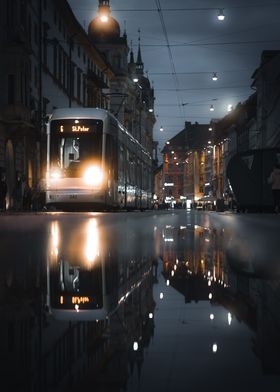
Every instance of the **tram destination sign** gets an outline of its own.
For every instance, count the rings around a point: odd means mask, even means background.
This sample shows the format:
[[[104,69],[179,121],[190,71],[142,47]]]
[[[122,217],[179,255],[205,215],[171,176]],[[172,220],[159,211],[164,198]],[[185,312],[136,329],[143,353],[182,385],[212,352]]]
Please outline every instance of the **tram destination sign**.
[[[78,119],[80,120],[68,119],[65,119],[61,120],[55,120],[51,121],[51,131],[56,133],[63,134],[70,134],[72,133],[77,134],[94,133],[102,127],[102,123],[100,120]]]

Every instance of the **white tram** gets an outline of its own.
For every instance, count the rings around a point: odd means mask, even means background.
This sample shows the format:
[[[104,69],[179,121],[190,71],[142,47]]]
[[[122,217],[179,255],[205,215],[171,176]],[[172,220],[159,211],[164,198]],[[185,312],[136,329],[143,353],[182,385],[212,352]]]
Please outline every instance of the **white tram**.
[[[71,208],[81,207],[86,209],[107,208],[146,209],[151,207],[152,199],[152,159],[150,155],[136,139],[125,129],[115,117],[106,110],[89,108],[66,108],[55,110],[49,120],[47,127],[47,167],[46,190],[46,207]]]

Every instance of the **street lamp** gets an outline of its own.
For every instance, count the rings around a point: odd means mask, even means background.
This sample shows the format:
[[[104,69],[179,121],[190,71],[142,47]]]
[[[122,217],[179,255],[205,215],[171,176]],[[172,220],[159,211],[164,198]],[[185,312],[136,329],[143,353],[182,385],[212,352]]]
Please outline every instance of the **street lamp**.
[[[212,104],[210,107],[210,111],[214,111],[214,106]]]
[[[218,79],[217,74],[218,73],[214,72],[212,78],[213,81],[217,81]]]
[[[109,0],[99,0],[99,4],[98,11],[99,17],[101,22],[104,23],[108,22],[110,13],[110,9]]]
[[[163,126],[161,126],[160,129],[161,132],[165,131],[164,130]]]
[[[225,16],[223,12],[223,9],[220,9],[218,12],[217,18],[219,19],[217,20],[223,21],[225,18]]]

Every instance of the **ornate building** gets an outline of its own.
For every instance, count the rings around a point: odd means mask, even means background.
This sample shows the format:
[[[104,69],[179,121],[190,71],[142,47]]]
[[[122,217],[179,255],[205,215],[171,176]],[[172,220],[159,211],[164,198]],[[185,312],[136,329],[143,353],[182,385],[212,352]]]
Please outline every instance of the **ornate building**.
[[[104,95],[110,97],[110,110],[126,127],[136,139],[145,146],[152,155],[154,146],[153,141],[153,127],[155,122],[155,118],[153,110],[154,106],[154,91],[150,84],[149,79],[144,76],[144,65],[142,60],[140,44],[140,36],[139,40],[137,61],[135,63],[132,46],[130,52],[130,61],[128,61],[129,48],[127,42],[127,36],[125,31],[121,36],[119,23],[111,16],[110,5],[110,0],[99,0],[98,14],[90,23],[88,27],[88,33],[90,41],[105,55],[106,60],[111,66],[114,72],[114,77],[111,81],[109,89],[103,91]]]

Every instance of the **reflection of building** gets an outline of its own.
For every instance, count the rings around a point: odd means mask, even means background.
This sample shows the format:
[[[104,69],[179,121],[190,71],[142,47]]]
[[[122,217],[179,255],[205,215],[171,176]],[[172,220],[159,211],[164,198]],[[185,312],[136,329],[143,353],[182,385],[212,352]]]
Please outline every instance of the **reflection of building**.
[[[192,301],[207,300],[216,301],[216,291],[227,286],[227,273],[224,262],[225,260],[223,245],[224,246],[223,232],[219,231],[215,229],[211,230],[205,229],[201,226],[197,226],[193,229],[189,229],[185,227],[175,228],[170,226],[164,229],[162,234],[162,249],[161,256],[164,266],[164,278],[169,280],[170,285],[184,295],[186,302]],[[212,293],[212,297],[208,298],[210,293]]]

